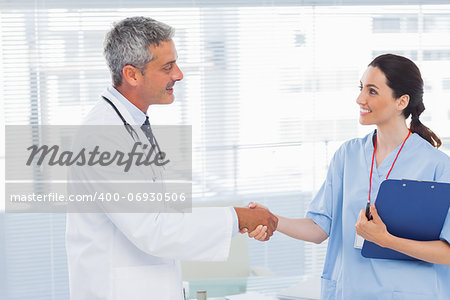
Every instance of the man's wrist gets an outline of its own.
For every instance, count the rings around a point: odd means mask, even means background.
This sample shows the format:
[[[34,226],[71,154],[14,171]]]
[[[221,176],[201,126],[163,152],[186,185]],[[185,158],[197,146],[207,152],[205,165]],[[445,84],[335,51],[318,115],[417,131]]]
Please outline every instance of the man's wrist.
[[[239,230],[245,227],[245,226],[242,225],[243,219],[244,219],[242,215],[244,212],[244,208],[240,207],[234,207],[235,212],[237,217],[238,227]]]
[[[235,236],[239,231],[239,222],[238,217],[236,211],[233,207],[230,207],[230,209],[232,217],[232,236]]]

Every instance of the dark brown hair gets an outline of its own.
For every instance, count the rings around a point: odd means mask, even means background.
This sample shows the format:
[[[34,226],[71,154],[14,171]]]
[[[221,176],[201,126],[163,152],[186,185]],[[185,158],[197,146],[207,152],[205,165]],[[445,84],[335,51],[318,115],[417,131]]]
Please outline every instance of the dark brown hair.
[[[423,102],[423,82],[420,71],[414,62],[404,57],[391,54],[384,54],[375,58],[369,65],[370,66],[379,68],[384,74],[387,80],[387,84],[393,91],[393,97],[398,98],[405,94],[409,95],[409,104],[403,111],[403,115],[407,118],[411,115],[411,120],[410,129],[412,133],[416,133],[432,145],[437,148],[442,145],[441,141],[433,131],[420,122],[419,117],[425,109]]]

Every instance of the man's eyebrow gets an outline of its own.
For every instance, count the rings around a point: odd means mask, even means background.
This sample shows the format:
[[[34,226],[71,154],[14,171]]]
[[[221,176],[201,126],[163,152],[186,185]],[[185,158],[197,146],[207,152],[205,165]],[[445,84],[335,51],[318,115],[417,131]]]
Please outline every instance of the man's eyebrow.
[[[176,58],[175,60],[170,61],[164,64],[163,66],[174,63],[176,62]]]
[[[176,55],[174,59],[170,61],[165,63],[163,66],[170,64],[172,64],[176,62],[178,58],[178,55]]]

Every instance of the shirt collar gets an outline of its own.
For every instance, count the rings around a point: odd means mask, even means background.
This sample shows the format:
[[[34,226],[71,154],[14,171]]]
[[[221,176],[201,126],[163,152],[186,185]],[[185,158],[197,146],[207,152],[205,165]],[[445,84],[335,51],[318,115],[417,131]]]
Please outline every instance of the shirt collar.
[[[144,113],[126,98],[116,89],[112,86],[109,86],[107,89],[126,109],[129,112],[136,124],[141,125],[145,122],[147,115],[148,114]]]

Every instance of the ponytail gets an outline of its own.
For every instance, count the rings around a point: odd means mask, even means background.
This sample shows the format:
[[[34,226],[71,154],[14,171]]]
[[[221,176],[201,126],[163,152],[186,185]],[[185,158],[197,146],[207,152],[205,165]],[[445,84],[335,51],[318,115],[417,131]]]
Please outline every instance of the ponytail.
[[[420,114],[425,110],[425,108],[423,102],[421,102],[412,110],[414,111],[410,112],[411,116],[410,130],[412,133],[416,133],[435,147],[438,148],[442,145],[441,141],[435,133],[421,122],[419,119]]]

